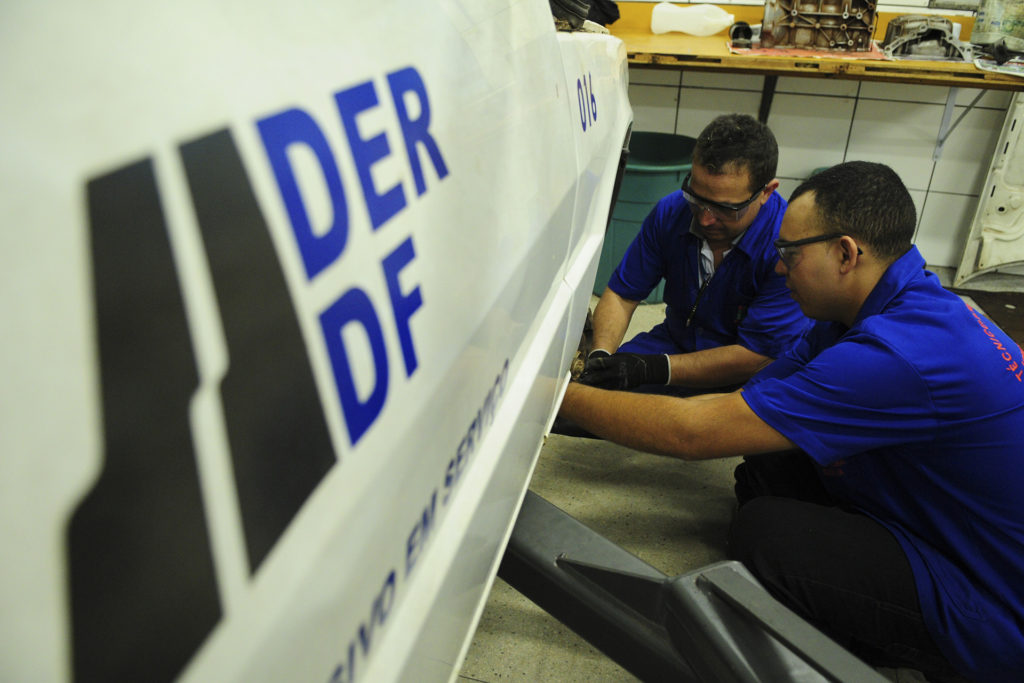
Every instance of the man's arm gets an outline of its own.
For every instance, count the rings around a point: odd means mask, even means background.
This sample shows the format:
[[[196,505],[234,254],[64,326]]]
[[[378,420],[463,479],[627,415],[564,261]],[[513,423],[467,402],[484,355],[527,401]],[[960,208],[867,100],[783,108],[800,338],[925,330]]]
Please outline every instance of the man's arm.
[[[613,353],[618,349],[639,302],[626,299],[606,287],[595,308],[592,319],[593,331],[593,349],[601,349]]]
[[[670,384],[694,388],[708,388],[733,385],[743,383],[774,360],[769,357],[752,351],[738,344],[734,344],[682,354],[670,355]]]
[[[588,431],[619,444],[639,450],[691,460],[709,459],[795,449],[796,445],[762,420],[749,408],[739,391],[694,399],[603,390],[571,382],[568,386],[559,414]]]
[[[729,386],[746,382],[761,369],[772,363],[772,359],[737,345],[730,345],[691,353],[671,355],[656,354],[617,353],[610,356],[589,359],[580,381],[588,385],[618,390],[625,390],[645,384],[668,384],[700,389]]]

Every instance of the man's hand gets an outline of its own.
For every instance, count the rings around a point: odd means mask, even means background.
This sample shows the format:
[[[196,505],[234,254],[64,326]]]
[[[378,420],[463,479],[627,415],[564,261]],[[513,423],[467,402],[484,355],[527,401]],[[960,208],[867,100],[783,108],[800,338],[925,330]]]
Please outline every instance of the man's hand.
[[[617,353],[609,355],[598,349],[589,356],[585,369],[578,381],[584,384],[606,389],[623,390],[646,384],[665,385],[669,383],[670,373],[669,355],[659,354],[646,355],[629,353]]]

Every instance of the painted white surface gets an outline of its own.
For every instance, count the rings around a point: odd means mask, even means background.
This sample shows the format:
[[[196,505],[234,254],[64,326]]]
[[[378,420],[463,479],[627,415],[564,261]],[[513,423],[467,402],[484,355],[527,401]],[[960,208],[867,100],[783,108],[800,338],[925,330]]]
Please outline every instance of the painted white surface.
[[[997,269],[1019,275],[1024,269],[1024,177],[1024,147],[1022,135],[1024,116],[1024,100],[1018,92],[1014,98],[997,143],[991,166],[986,175],[979,200],[955,276],[955,282],[959,285],[968,281],[976,275]]]
[[[509,0],[413,0],[351,7],[308,0],[280,3],[209,3],[187,0],[164,6],[106,0],[7,8],[0,30],[0,72],[13,97],[1,98],[0,205],[9,227],[0,232],[0,298],[5,326],[0,355],[0,543],[5,556],[0,583],[0,679],[60,681],[72,675],[65,536],[68,521],[105,466],[85,183],[142,158],[152,158],[200,375],[190,418],[223,615],[179,676],[184,680],[446,680],[462,658],[529,477],[589,303],[622,142],[630,121],[624,48],[611,36],[556,35],[546,3]],[[297,315],[337,461],[310,494],[256,572],[249,572],[217,387],[230,365],[178,145],[219,129],[229,130],[268,228]],[[314,277],[306,273],[292,222],[256,123],[293,108],[309,115],[332,153],[347,200],[348,239],[343,251]],[[387,398],[362,435],[351,433],[328,353],[340,340],[324,337],[319,316],[356,288],[365,293],[380,321],[391,371],[382,377],[375,353],[358,330],[340,329],[360,400],[384,382]],[[356,122],[364,141],[382,135],[391,149],[369,168],[377,192],[402,187],[406,204],[381,224],[371,227],[367,191],[333,96],[368,83],[380,100],[360,113]],[[431,133],[448,167],[442,174],[420,144],[406,150],[387,76],[412,67],[429,99]],[[335,200],[309,147],[295,145],[288,156],[314,234],[328,234]],[[405,239],[415,244],[415,256],[400,272],[399,289],[422,293],[422,305],[405,321],[420,365],[403,373],[403,342],[381,266]],[[474,445],[457,481],[452,479],[452,462],[469,433]],[[407,91],[404,101],[413,120],[423,115],[425,102]],[[418,155],[427,187],[419,192],[408,156]]]

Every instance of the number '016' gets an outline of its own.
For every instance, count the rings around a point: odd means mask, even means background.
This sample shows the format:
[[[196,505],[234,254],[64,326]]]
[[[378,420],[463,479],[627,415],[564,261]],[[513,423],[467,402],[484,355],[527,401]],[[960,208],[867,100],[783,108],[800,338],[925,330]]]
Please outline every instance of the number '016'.
[[[597,119],[597,105],[592,86],[592,76],[588,74],[577,79],[577,92],[581,124],[583,131],[587,130],[589,125],[593,125]]]

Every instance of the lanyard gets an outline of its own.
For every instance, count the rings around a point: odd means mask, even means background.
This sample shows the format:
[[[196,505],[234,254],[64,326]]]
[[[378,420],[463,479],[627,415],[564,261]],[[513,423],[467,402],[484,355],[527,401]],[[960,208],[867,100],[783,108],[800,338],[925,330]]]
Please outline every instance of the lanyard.
[[[714,276],[716,269],[703,281],[698,291],[693,304],[686,319],[685,327],[689,327],[692,322],[703,294],[709,283]]]
[[[704,292],[714,275],[721,266],[715,268],[712,253],[711,268],[711,272],[701,283],[693,304],[686,318],[685,327],[689,327],[693,321],[696,312]],[[696,219],[695,215],[691,220],[690,233],[702,240],[698,243],[697,258],[697,265],[698,277],[700,277],[704,270],[704,265],[703,246],[705,243],[699,232],[695,229]],[[738,238],[733,241],[733,247],[738,239]]]

